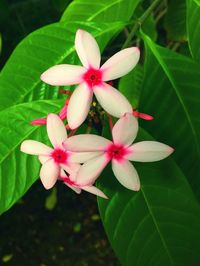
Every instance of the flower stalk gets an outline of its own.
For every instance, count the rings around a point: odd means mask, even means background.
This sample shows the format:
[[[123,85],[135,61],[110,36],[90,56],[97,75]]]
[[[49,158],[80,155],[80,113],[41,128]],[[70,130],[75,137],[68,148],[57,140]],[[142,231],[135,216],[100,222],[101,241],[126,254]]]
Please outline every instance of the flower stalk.
[[[130,33],[129,33],[127,38],[123,46],[122,45],[122,49],[123,49],[127,48],[130,44],[135,34],[144,22],[149,16],[155,8],[161,1],[162,0],[154,0],[154,1],[143,14],[140,18],[137,19]]]

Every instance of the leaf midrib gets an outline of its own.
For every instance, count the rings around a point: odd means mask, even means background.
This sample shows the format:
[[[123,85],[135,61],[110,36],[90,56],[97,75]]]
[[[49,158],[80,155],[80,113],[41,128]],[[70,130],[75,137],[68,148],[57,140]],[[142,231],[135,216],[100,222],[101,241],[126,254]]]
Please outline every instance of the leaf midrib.
[[[91,21],[92,20],[100,14],[104,12],[116,4],[118,4],[123,1],[125,0],[117,0],[115,1],[110,4],[106,6],[105,6],[97,12],[87,19],[87,21]]]
[[[142,187],[141,186],[141,191],[145,201],[150,214],[152,218],[154,224],[160,237],[162,243],[164,248],[165,249],[170,261],[173,266],[175,265],[174,261],[171,255],[168,247],[164,238],[157,222],[151,207],[148,202],[148,200]]]
[[[168,247],[164,238],[157,222],[151,207],[148,202],[148,200],[142,187],[141,186],[141,191],[145,202],[148,209],[148,213],[151,217],[156,229],[156,231],[158,234],[161,240],[161,242],[168,257],[169,257],[169,261],[170,261],[172,266],[176,265],[175,264],[173,259],[171,255]],[[131,204],[131,200],[129,201],[128,201],[126,205],[123,209],[122,213],[120,214],[120,218],[119,218],[117,223],[116,223],[112,239],[114,240],[116,237],[117,232],[118,228],[120,225],[120,219],[123,215],[123,214],[127,208],[128,205]],[[113,202],[113,199],[117,196],[117,192],[116,192],[109,203],[105,211],[104,216],[104,224],[106,224],[106,218],[108,214],[109,206],[112,206],[111,201]],[[135,196],[137,197],[137,195],[139,196],[139,193]],[[134,199],[135,201],[135,198]]]
[[[192,13],[192,17],[196,16],[195,12],[197,12],[200,7],[200,1],[199,3],[195,0],[188,0],[186,4],[187,4],[187,11],[186,16],[187,14],[187,20],[186,27],[188,35],[188,41],[189,49],[191,54],[194,59],[196,58],[196,54],[198,53],[194,53],[194,52],[193,48],[192,48],[194,44],[192,43],[191,39],[194,39],[195,34],[194,34],[198,27],[195,27],[195,29],[192,29],[192,36],[191,38],[191,34],[189,34],[191,31],[189,26],[190,22],[189,24],[189,17],[191,20],[191,15]],[[195,4],[196,4],[196,5],[192,11],[191,13],[191,10]]]

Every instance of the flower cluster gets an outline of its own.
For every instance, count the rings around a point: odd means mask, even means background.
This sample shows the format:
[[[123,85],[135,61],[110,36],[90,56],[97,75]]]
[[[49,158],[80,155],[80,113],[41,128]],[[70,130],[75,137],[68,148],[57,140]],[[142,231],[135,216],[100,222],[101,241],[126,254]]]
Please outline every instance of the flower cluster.
[[[42,165],[40,172],[40,177],[43,184],[46,189],[52,188],[58,179],[79,194],[82,189],[89,192],[104,198],[108,197],[93,184],[110,161],[112,164],[112,169],[118,181],[126,188],[136,191],[140,190],[140,181],[136,170],[130,161],[150,162],[162,160],[172,153],[173,149],[167,145],[154,141],[143,141],[132,144],[138,133],[138,121],[135,117],[140,117],[149,120],[153,117],[134,110],[128,100],[116,89],[106,82],[116,79],[128,73],[134,68],[138,61],[141,53],[137,47],[133,47],[122,50],[113,56],[100,67],[100,51],[96,40],[87,32],[83,30],[78,30],[76,34],[75,43],[76,51],[83,66],[70,65],[66,64],[57,65],[50,68],[41,75],[41,80],[48,84],[61,86],[66,85],[79,84],[72,94],[66,91],[64,93],[68,94],[68,99],[58,115],[54,114],[50,114],[45,118],[35,119],[31,124],[46,124],[48,136],[53,148],[34,140],[25,140],[21,145],[21,151],[28,154],[37,155]],[[86,119],[90,110],[93,99],[94,94],[100,106],[108,114],[112,137],[112,141],[100,136],[92,134],[85,134],[75,135],[75,132]],[[119,118],[113,127],[112,116]],[[67,129],[72,130],[67,137]],[[63,122],[67,119],[67,125]]]

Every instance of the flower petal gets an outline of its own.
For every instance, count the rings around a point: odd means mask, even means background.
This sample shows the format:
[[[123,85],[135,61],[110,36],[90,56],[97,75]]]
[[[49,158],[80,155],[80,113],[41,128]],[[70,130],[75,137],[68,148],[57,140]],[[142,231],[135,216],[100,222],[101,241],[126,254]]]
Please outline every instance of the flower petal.
[[[112,169],[116,177],[121,184],[125,187],[131,190],[138,191],[139,191],[140,187],[140,182],[139,177],[136,170],[133,166],[128,160],[124,160],[123,162],[119,162],[116,160],[112,160]]]
[[[78,194],[82,193],[81,192],[81,189],[78,187],[74,185],[73,184],[74,180],[75,182],[76,173],[74,172],[73,174],[67,175],[63,169],[61,169],[60,174],[59,180],[60,180],[67,186]],[[70,180],[70,184],[69,182]]]
[[[49,156],[39,155],[38,158],[41,164],[43,164],[51,158]]]
[[[108,197],[100,190],[96,187],[94,186],[85,186],[81,187],[82,189],[88,192],[103,198],[108,199]]]
[[[81,192],[81,189],[77,187],[75,187],[64,182],[65,185],[67,186],[71,189],[78,194],[82,193]]]
[[[105,83],[101,86],[95,86],[93,89],[96,97],[98,101],[105,111],[112,115],[116,117],[120,117],[124,115],[126,113],[132,113],[132,107],[131,105],[123,94],[122,94],[117,90],[111,86]]]
[[[116,122],[112,130],[113,141],[115,144],[119,144],[127,146],[131,144],[134,140],[137,134],[138,130],[138,122],[136,118],[131,114],[129,114],[127,113]]]
[[[112,143],[111,141],[106,139],[103,137],[91,134],[82,134],[74,136],[73,136],[67,139],[63,144],[64,147],[68,150],[74,152],[89,152],[100,151],[104,151],[106,147]]]
[[[55,184],[59,176],[60,171],[60,167],[56,164],[54,162],[52,159],[50,159],[42,165],[42,167],[40,171],[40,177],[43,184],[46,189],[48,189],[52,188]]]
[[[81,82],[82,80],[82,76],[85,72],[86,71],[84,67],[80,66],[64,64],[59,64],[61,65],[56,65],[50,68],[43,73],[40,78],[41,78],[41,80],[48,84],[53,85],[61,86],[68,85],[77,84]]]
[[[49,155],[53,150],[53,149],[42,143],[37,141],[31,140],[26,140],[22,142],[20,149],[22,152],[33,155]]]
[[[149,162],[158,161],[163,159],[169,156],[174,150],[174,149],[167,145],[159,142],[153,141],[143,141],[135,144],[130,147],[129,148],[130,153],[126,155],[126,158],[129,160],[143,162]]]
[[[139,61],[140,53],[139,49],[136,47],[132,47],[120,51],[114,55],[109,59],[102,65],[101,69],[103,72],[103,80],[106,81],[116,79],[120,77],[125,75],[133,69],[138,62]]]
[[[93,158],[102,154],[102,152],[74,152],[70,154],[70,161],[73,162],[79,163],[83,163]]]
[[[61,168],[60,173],[59,180],[60,178],[63,182],[67,183],[69,182],[65,181],[65,178],[72,183],[75,183],[72,185],[75,185],[76,181],[77,171],[80,169],[81,165],[77,165],[80,166],[74,170],[74,168],[73,170],[71,166],[71,168],[65,167],[65,165],[62,165],[63,168]],[[70,171],[70,175],[69,173]]]
[[[79,29],[76,34],[75,43],[75,45],[76,51],[84,67],[88,68],[91,67],[98,69],[100,65],[100,61],[101,57],[100,56],[100,52],[99,47],[96,41],[91,34],[83,30]]]
[[[78,127],[83,123],[87,116],[89,111],[92,99],[93,94],[92,92],[85,83],[83,83],[77,87],[73,93],[70,99],[67,109],[67,118],[69,126],[72,129],[74,129]]]
[[[88,161],[84,164],[81,166],[76,178],[76,181],[79,186],[85,186],[92,185],[105,167],[108,163],[109,161],[104,154],[103,154]]]
[[[64,124],[58,115],[52,113],[47,116],[47,130],[48,136],[54,148],[58,148],[63,149],[62,143],[67,139],[67,132]]]
[[[70,178],[75,177],[76,177],[76,175],[78,171],[80,168],[80,164],[77,163],[67,162],[67,164],[60,164],[61,167],[69,174],[70,174]]]

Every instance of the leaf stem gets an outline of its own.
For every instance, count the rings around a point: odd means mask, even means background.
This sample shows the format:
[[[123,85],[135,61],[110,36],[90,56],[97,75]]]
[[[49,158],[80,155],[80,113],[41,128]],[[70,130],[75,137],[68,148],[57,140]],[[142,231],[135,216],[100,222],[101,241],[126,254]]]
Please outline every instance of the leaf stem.
[[[122,49],[127,48],[129,45],[133,37],[138,29],[143,23],[152,12],[154,9],[158,4],[161,0],[154,0],[154,1],[143,14],[140,18],[138,18],[130,33],[123,46],[122,45]]]

